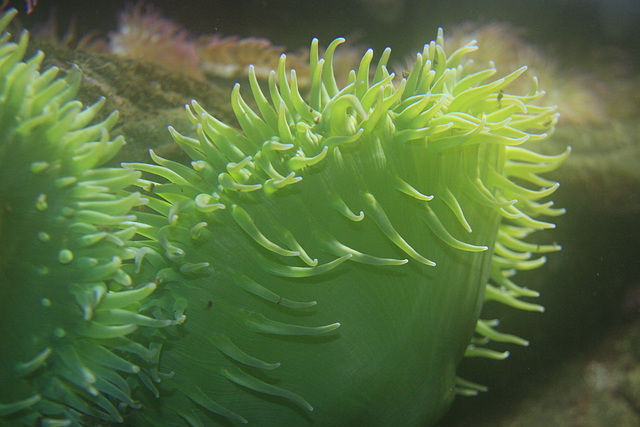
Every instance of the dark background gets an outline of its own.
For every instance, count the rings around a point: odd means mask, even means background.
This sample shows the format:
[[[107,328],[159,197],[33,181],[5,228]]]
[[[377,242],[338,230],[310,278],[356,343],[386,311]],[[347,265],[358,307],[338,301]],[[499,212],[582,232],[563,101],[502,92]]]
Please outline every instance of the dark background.
[[[570,55],[580,56],[587,50],[597,47],[614,45],[627,51],[637,59],[640,55],[640,0],[497,0],[493,1],[461,0],[436,1],[422,0],[178,0],[156,0],[150,2],[166,16],[171,18],[197,34],[220,32],[226,35],[255,36],[267,37],[276,44],[282,44],[291,50],[308,46],[312,37],[318,37],[323,45],[338,36],[353,37],[378,50],[390,45],[398,53],[406,54],[413,51],[434,38],[438,26],[446,28],[453,24],[471,20],[478,22],[508,21],[526,29],[525,37],[540,44],[554,46]],[[80,35],[95,30],[105,33],[116,29],[118,13],[127,5],[135,2],[120,0],[101,1],[57,0],[40,0],[32,14],[20,16],[26,26],[45,21],[54,9],[62,30],[73,15],[77,18],[77,31]],[[25,8],[25,1],[11,0],[9,4],[23,12]]]

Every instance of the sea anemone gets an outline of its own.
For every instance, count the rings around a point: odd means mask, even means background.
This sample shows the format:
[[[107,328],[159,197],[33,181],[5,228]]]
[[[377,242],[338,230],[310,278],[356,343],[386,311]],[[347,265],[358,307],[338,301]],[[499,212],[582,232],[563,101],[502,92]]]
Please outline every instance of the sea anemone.
[[[570,151],[552,157],[537,154],[519,145],[545,139],[557,121],[554,108],[536,105],[541,96],[535,81],[529,94],[508,94],[507,88],[527,67],[521,68],[498,80],[486,82],[496,69],[468,73],[463,59],[477,48],[473,42],[446,56],[441,29],[436,40],[425,46],[408,75],[398,81],[385,67],[391,50],[384,50],[371,79],[372,50],[368,50],[344,87],[338,88],[332,66],[333,53],[343,39],[332,42],[321,59],[316,39],[310,48],[310,94],[307,100],[299,93],[297,72],[286,73],[286,55],[281,55],[277,72],[271,72],[266,93],[261,87],[252,68],[248,69],[255,108],[251,108],[235,85],[231,101],[241,131],[222,123],[193,101],[186,109],[195,129],[195,137],[184,136],[170,127],[171,134],[192,160],[190,167],[150,154],[157,165],[133,164],[124,165],[149,174],[139,183],[155,213],[141,213],[149,248],[166,259],[162,309],[186,305],[187,322],[169,336],[160,361],[161,370],[176,373],[164,386],[175,388],[170,398],[146,402],[142,417],[148,420],[181,418],[193,425],[212,421],[247,421],[267,425],[350,425],[422,425],[435,422],[446,410],[457,392],[471,395],[483,387],[455,377],[456,367],[464,355],[503,358],[508,355],[480,346],[490,340],[526,345],[525,339],[495,331],[496,321],[477,320],[484,300],[496,300],[525,310],[542,311],[541,306],[517,299],[538,294],[511,281],[514,271],[539,267],[546,259],[531,254],[555,251],[561,247],[524,242],[531,232],[555,226],[536,217],[564,212],[538,200],[552,194],[559,185],[537,175],[556,168]]]
[[[164,17],[151,5],[141,1],[135,5],[128,4],[119,17],[118,30],[109,34],[109,51],[124,58],[134,59],[160,65],[166,69],[182,73],[198,80],[202,80],[204,76],[198,65],[199,61],[194,41],[188,31],[172,20]]]
[[[371,74],[372,49],[368,51],[340,89],[331,66],[334,52],[343,39],[333,41],[321,59],[315,39],[310,50],[310,91],[307,100],[300,95],[295,70],[287,76],[284,54],[263,91],[251,67],[248,78],[257,110],[251,108],[235,85],[231,100],[241,131],[218,121],[194,101],[186,109],[195,129],[193,138],[168,129],[192,160],[188,166],[150,154],[156,164],[130,163],[121,168],[102,168],[124,142],[108,137],[117,115],[90,126],[103,102],[85,108],[73,98],[79,83],[78,71],[56,80],[56,68],[40,72],[41,53],[22,63],[27,43],[26,33],[14,44],[7,33],[0,35],[0,268],[2,363],[0,369],[0,420],[24,424],[92,425],[107,422],[196,426],[250,422],[261,425],[422,425],[438,421],[457,393],[473,394],[483,387],[456,377],[456,368],[464,355],[503,358],[508,355],[482,346],[490,340],[525,345],[525,339],[495,331],[495,321],[478,320],[484,300],[496,300],[521,309],[542,311],[542,307],[518,298],[536,296],[537,292],[517,286],[511,279],[516,271],[541,266],[546,258],[531,255],[561,248],[524,241],[532,232],[554,226],[537,218],[564,212],[541,200],[554,192],[559,185],[538,175],[556,168],[569,153],[546,157],[519,146],[546,138],[558,119],[553,107],[536,105],[542,94],[536,86],[525,95],[509,94],[507,86],[524,71],[524,67],[489,83],[495,68],[469,73],[464,55],[477,49],[473,42],[446,56],[441,29],[436,40],[424,46],[411,71],[400,80],[386,70],[391,50],[385,50]],[[0,18],[1,32],[16,13],[12,10]],[[134,184],[146,194],[126,190]]]
[[[216,77],[232,78],[241,75],[245,76],[249,65],[253,65],[256,76],[260,79],[267,79],[271,69],[277,67],[279,56],[285,52],[284,47],[271,44],[268,39],[251,37],[245,38],[240,38],[236,36],[223,37],[217,33],[213,35],[200,37],[196,44],[200,65],[206,74]],[[308,61],[302,55],[288,54],[293,61],[289,65],[298,70],[307,68]]]
[[[253,64],[258,78],[266,78],[270,70],[278,65],[278,57],[286,51],[283,46],[274,45],[265,38],[229,36],[225,37],[219,34],[201,36],[197,38],[186,29],[174,21],[165,17],[150,4],[140,2],[135,5],[129,5],[120,13],[117,31],[109,33],[109,42],[106,50],[121,57],[152,63],[169,70],[181,73],[197,80],[204,80],[205,76],[229,78],[236,76],[245,76],[248,65]],[[305,55],[289,54],[290,65],[300,71],[309,65]],[[100,43],[93,46],[100,47]]]
[[[140,225],[130,210],[146,201],[138,192],[122,192],[139,178],[139,173],[126,169],[100,167],[117,153],[124,142],[122,137],[110,138],[109,132],[119,117],[114,112],[100,122],[90,125],[104,103],[103,99],[85,109],[74,97],[80,84],[80,72],[74,68],[63,78],[57,78],[58,71],[54,66],[41,73],[42,51],[23,62],[28,40],[26,30],[14,44],[5,29],[16,12],[13,8],[0,17],[0,261],[0,339],[2,343],[2,362],[0,366],[0,421],[13,425],[83,425],[99,420],[122,422],[120,411],[128,406],[138,407],[129,390],[139,381],[148,381],[155,374],[145,366],[152,366],[158,355],[152,344],[145,346],[126,337],[140,327],[155,329],[173,324],[177,320],[157,319],[138,313],[139,302],[156,290],[155,283],[135,284],[124,265],[138,252],[132,241]]]

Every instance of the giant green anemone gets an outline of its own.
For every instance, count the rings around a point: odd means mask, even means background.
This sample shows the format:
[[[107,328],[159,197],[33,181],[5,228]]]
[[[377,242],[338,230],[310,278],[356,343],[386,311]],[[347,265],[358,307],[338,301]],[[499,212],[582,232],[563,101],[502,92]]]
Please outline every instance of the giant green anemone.
[[[465,56],[477,49],[474,42],[446,56],[441,29],[436,40],[425,46],[407,75],[400,79],[388,71],[389,48],[372,68],[373,51],[369,49],[341,89],[336,82],[331,59],[342,38],[332,42],[321,59],[316,39],[310,47],[310,88],[302,96],[294,70],[288,76],[285,55],[263,88],[249,69],[252,102],[245,102],[236,84],[231,101],[240,129],[221,123],[194,100],[186,109],[195,129],[190,137],[168,129],[192,161],[188,166],[151,154],[155,164],[130,163],[121,168],[101,168],[124,141],[107,136],[116,115],[90,126],[101,102],[84,109],[73,97],[79,81],[76,71],[57,81],[55,68],[39,73],[42,53],[22,63],[27,35],[14,44],[5,32],[0,41],[0,229],[3,362],[0,371],[0,416],[7,422],[89,424],[124,421],[153,425],[200,425],[248,423],[259,425],[422,425],[437,422],[457,394],[473,394],[483,387],[456,377],[456,367],[464,356],[506,357],[508,353],[483,347],[490,341],[527,345],[525,339],[495,331],[496,321],[478,320],[484,301],[495,300],[520,309],[541,311],[543,307],[520,299],[538,294],[511,281],[515,272],[543,265],[544,254],[560,248],[525,241],[532,232],[554,226],[538,218],[563,213],[542,200],[559,186],[539,175],[557,167],[570,151],[554,156],[540,155],[520,145],[546,139],[558,119],[553,107],[540,106],[536,79],[529,94],[509,94],[508,86],[525,68],[493,81],[494,68],[474,72]],[[14,13],[9,11],[0,22],[2,31]]]
[[[152,343],[144,343],[127,338],[140,326],[153,329],[167,326],[178,321],[152,318],[138,313],[139,303],[157,287],[155,283],[134,283],[127,271],[138,250],[132,241],[140,225],[129,210],[145,202],[138,192],[122,192],[139,178],[140,174],[132,170],[100,167],[117,153],[124,141],[121,137],[110,139],[109,132],[117,120],[117,114],[111,113],[101,122],[90,125],[105,100],[85,108],[74,98],[80,83],[80,71],[73,69],[63,78],[57,78],[58,69],[39,70],[43,57],[41,51],[23,63],[29,37],[25,31],[16,43],[9,41],[9,33],[3,32],[0,39],[0,336],[2,348],[0,366],[0,419],[8,424],[49,425],[90,424],[89,419],[123,421],[117,405],[138,407],[129,390],[132,379],[150,382],[155,373],[138,365],[153,365],[159,353]],[[4,30],[16,12],[12,10],[0,17],[0,33]]]

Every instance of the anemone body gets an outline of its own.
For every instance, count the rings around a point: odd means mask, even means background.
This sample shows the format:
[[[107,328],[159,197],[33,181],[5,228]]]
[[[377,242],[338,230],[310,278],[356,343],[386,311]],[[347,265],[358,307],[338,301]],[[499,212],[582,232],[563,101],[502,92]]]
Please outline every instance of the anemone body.
[[[319,58],[316,40],[311,47],[311,88],[307,101],[299,93],[295,71],[287,76],[284,55],[264,92],[250,69],[250,85],[257,108],[248,107],[236,85],[231,100],[241,131],[221,123],[195,102],[186,108],[195,126],[195,137],[184,136],[170,128],[174,138],[192,159],[191,168],[152,155],[157,165],[133,164],[127,165],[157,177],[139,182],[151,199],[149,206],[158,213],[141,217],[155,228],[147,233],[148,245],[164,256],[173,273],[166,281],[167,289],[184,300],[189,321],[165,347],[160,363],[162,371],[192,370],[189,375],[171,379],[186,399],[178,404],[151,405],[144,415],[166,418],[174,414],[186,420],[207,416],[203,407],[215,414],[212,419],[254,420],[262,425],[348,425],[356,422],[371,425],[422,425],[434,423],[452,402],[455,392],[472,393],[479,388],[456,378],[455,368],[465,354],[501,358],[507,355],[469,345],[475,329],[485,337],[525,345],[524,339],[497,332],[478,318],[485,297],[538,311],[541,307],[515,299],[520,295],[532,295],[509,281],[512,269],[532,267],[545,259],[529,260],[531,253],[558,250],[557,246],[527,245],[519,240],[535,229],[553,227],[532,217],[560,212],[534,201],[552,193],[558,185],[538,177],[534,172],[554,168],[563,156],[544,158],[516,146],[526,141],[544,139],[556,120],[553,108],[527,106],[541,96],[535,88],[527,95],[504,95],[504,89],[524,68],[494,82],[483,83],[495,70],[466,74],[461,60],[476,48],[472,43],[446,58],[441,35],[424,49],[406,78],[394,80],[385,67],[390,51],[385,51],[376,68],[370,69],[373,52],[368,51],[344,88],[338,88],[332,71],[332,55],[340,40],[331,43],[324,59]],[[543,187],[532,191],[509,180],[512,175]],[[514,225],[499,225],[506,216]],[[169,297],[165,310],[177,302]]]
[[[341,38],[333,42],[322,59],[315,40],[311,48],[309,94],[300,96],[295,70],[287,77],[285,55],[264,89],[249,69],[254,109],[234,89],[231,101],[241,130],[221,123],[194,101],[186,109],[194,125],[193,137],[169,131],[193,161],[187,166],[152,155],[155,164],[126,164],[124,168],[101,168],[124,141],[107,136],[117,116],[89,125],[102,103],[86,108],[73,100],[78,84],[77,72],[57,80],[55,69],[40,72],[41,53],[23,63],[27,35],[14,44],[4,32],[0,43],[0,229],[3,359],[0,368],[0,421],[7,424],[91,425],[120,422],[173,425],[423,425],[437,422],[457,393],[472,394],[483,388],[456,377],[456,367],[464,356],[507,357],[505,353],[478,346],[490,340],[526,345],[526,340],[494,330],[495,322],[478,320],[484,300],[495,300],[523,309],[540,311],[542,307],[519,299],[537,294],[510,281],[515,271],[543,265],[545,259],[532,254],[559,250],[558,246],[524,242],[533,231],[554,226],[535,217],[563,213],[538,200],[551,194],[558,185],[537,175],[556,168],[568,153],[543,157],[517,145],[545,138],[556,122],[555,109],[536,105],[541,95],[536,86],[526,95],[508,94],[508,86],[524,69],[492,82],[493,69],[469,73],[464,57],[476,49],[473,42],[447,57],[441,34],[425,48],[402,80],[387,72],[388,49],[372,68],[373,51],[368,51],[344,88],[337,88],[331,60]],[[15,12],[0,17],[1,32]],[[128,189],[134,183],[145,195]]]

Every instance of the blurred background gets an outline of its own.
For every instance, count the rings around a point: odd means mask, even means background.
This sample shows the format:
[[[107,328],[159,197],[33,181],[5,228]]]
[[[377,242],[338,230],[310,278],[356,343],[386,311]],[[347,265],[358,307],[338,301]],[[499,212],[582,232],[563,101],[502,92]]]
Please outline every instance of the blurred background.
[[[422,0],[169,0],[156,0],[151,2],[167,16],[194,32],[200,34],[218,32],[230,35],[265,37],[292,50],[307,46],[312,36],[326,41],[341,36],[357,35],[370,46],[379,49],[390,46],[403,54],[416,49],[434,36],[437,26],[447,27],[467,21],[481,23],[506,21],[526,30],[527,38],[541,44],[567,44],[578,55],[597,46],[615,45],[626,50],[637,59],[640,52],[640,3],[636,0],[492,0],[488,1],[466,0],[434,1]],[[106,32],[116,30],[118,15],[130,1],[116,0],[97,2],[73,0],[39,0],[33,12],[23,19],[27,25],[46,20],[55,8],[62,29],[73,16],[77,18],[77,32],[83,34],[98,29]],[[25,1],[12,0],[8,3],[20,10],[25,10]]]

